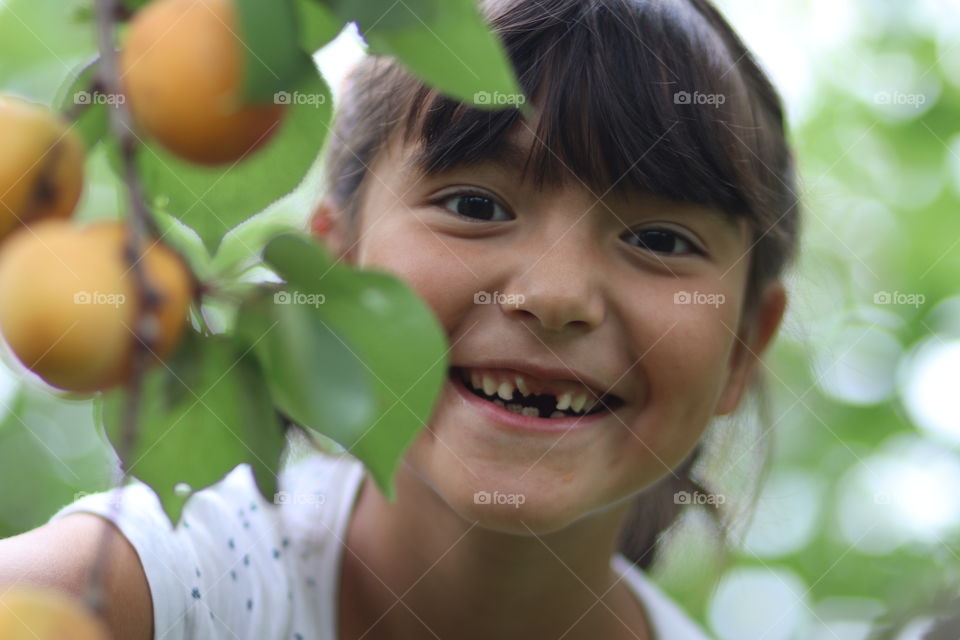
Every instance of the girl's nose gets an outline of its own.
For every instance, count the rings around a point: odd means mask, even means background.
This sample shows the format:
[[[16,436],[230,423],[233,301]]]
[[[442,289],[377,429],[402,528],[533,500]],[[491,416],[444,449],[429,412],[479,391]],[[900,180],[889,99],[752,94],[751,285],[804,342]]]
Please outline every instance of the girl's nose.
[[[518,265],[518,275],[511,279],[508,295],[501,297],[498,303],[504,313],[519,319],[535,320],[541,329],[553,332],[574,328],[584,330],[594,329],[602,323],[605,313],[605,304],[598,274],[586,252],[574,252],[558,245],[549,250],[539,258],[532,257]]]

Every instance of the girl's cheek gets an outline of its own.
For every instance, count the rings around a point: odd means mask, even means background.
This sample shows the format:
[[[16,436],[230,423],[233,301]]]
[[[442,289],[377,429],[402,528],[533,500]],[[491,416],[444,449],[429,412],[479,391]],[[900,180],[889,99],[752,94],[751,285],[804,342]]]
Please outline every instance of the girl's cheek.
[[[383,269],[401,279],[419,294],[431,308],[448,335],[455,329],[460,318],[472,308],[473,292],[480,289],[479,281],[465,265],[452,253],[452,249],[417,221],[408,222],[414,214],[407,211],[386,214],[367,229],[363,236],[361,256],[361,266]]]
[[[673,297],[678,287],[675,282],[661,287],[651,284],[641,302],[637,303],[630,309],[629,350],[633,358],[639,358],[640,379],[646,388],[641,391],[643,405],[633,432],[655,450],[669,451],[677,447],[682,458],[685,448],[692,445],[707,425],[726,382],[732,350],[736,339],[732,333],[736,328],[738,301],[725,294],[725,303],[720,305],[675,303]]]

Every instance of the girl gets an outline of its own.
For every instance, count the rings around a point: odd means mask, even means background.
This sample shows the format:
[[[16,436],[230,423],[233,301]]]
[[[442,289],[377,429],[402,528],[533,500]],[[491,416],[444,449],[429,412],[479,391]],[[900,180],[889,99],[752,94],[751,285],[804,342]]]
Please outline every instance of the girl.
[[[351,457],[314,454],[284,470],[276,507],[259,498],[246,464],[189,501],[180,530],[171,532],[154,494],[138,482],[127,487],[110,565],[108,618],[118,638],[523,639],[683,639],[704,637],[703,632],[643,574],[656,555],[658,537],[700,489],[691,475],[712,416],[733,413],[761,365],[759,359],[779,326],[787,300],[780,276],[793,255],[798,222],[793,170],[778,96],[739,39],[707,0],[489,0],[482,8],[506,46],[535,115],[529,120],[516,110],[482,111],[457,103],[425,87],[390,59],[367,58],[349,76],[327,152],[327,192],[312,217],[312,227],[344,261],[394,272],[428,301],[448,333],[452,367],[432,417],[406,455],[397,477],[397,500],[390,504]],[[63,508],[46,527],[2,543],[0,579],[18,577],[12,557],[43,581],[78,590],[93,553],[101,516],[110,517],[109,494],[97,494]]]

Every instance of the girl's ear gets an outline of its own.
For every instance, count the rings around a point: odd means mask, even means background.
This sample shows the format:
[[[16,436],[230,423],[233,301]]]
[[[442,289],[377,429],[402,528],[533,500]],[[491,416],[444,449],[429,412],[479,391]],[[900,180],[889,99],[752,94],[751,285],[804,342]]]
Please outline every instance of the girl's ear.
[[[777,280],[767,285],[761,295],[755,315],[746,325],[745,335],[737,336],[730,362],[730,369],[725,387],[714,414],[719,415],[729,414],[737,408],[744,392],[752,382],[756,373],[757,367],[761,365],[761,358],[780,325],[786,308],[787,298],[785,287],[781,281]]]
[[[325,245],[339,260],[350,261],[353,254],[353,250],[350,231],[350,221],[347,214],[333,203],[328,197],[324,197],[317,205],[310,217],[309,226],[311,235]]]

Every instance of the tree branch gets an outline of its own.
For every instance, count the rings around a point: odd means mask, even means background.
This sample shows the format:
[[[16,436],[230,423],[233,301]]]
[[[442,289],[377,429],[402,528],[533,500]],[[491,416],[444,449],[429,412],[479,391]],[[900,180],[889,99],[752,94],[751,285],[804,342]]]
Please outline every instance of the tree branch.
[[[122,177],[127,189],[130,210],[127,219],[127,233],[124,250],[124,257],[130,267],[136,292],[136,308],[134,318],[134,345],[130,378],[127,384],[118,451],[122,473],[116,487],[122,488],[130,476],[126,466],[136,442],[138,427],[137,421],[142,393],[143,377],[159,333],[157,310],[160,300],[157,292],[148,281],[142,261],[144,248],[155,231],[146,203],[143,189],[136,166],[137,137],[135,133],[132,114],[122,95],[118,58],[114,42],[118,19],[125,15],[116,0],[96,0],[96,23],[100,56],[99,79],[96,84],[107,94],[119,97],[112,105],[107,105],[111,134],[118,143],[122,162]],[[84,598],[90,608],[102,616],[105,603],[103,584],[107,569],[111,525],[105,523],[94,565],[91,570]],[[121,511],[120,492],[111,504],[111,518],[116,519]]]

